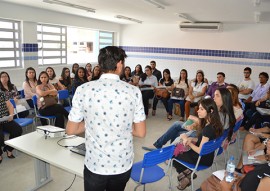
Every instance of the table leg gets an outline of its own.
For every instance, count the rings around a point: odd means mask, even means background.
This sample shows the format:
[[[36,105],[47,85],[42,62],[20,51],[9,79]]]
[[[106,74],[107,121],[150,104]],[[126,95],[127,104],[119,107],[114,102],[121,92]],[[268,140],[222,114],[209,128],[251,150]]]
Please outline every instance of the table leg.
[[[35,179],[36,183],[35,187],[31,189],[31,191],[35,191],[49,182],[53,180],[52,179],[50,173],[50,164],[47,163],[41,160],[35,158],[35,165],[34,163],[35,171]]]

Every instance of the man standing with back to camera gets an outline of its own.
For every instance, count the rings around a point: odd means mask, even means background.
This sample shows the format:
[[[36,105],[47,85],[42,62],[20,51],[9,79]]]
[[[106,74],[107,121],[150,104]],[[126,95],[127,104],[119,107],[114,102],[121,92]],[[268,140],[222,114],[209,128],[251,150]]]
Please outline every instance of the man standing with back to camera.
[[[103,72],[99,80],[86,83],[78,87],[73,98],[72,104],[73,106],[70,112],[66,132],[68,135],[79,134],[85,131],[85,139],[86,151],[84,173],[84,187],[85,191],[124,191],[127,181],[129,180],[134,156],[133,149],[133,136],[140,137],[144,137],[146,133],[145,122],[145,116],[141,93],[138,88],[120,80],[119,77],[122,73],[125,66],[124,62],[126,57],[125,51],[120,48],[112,46],[108,46],[100,50],[98,58],[98,62]]]

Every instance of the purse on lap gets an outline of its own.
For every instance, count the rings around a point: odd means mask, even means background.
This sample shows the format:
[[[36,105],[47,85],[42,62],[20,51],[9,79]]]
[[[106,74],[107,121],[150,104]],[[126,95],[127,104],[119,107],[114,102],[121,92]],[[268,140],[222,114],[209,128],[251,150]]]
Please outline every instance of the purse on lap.
[[[155,88],[154,90],[156,98],[159,99],[165,98],[165,99],[170,97],[170,95],[169,91],[165,88]]]
[[[47,95],[48,96],[41,97],[40,100],[41,104],[41,108],[43,109],[56,104],[58,103],[58,98],[57,96]]]
[[[184,100],[185,96],[185,92],[184,89],[180,88],[174,88],[172,92],[172,98],[182,100]]]

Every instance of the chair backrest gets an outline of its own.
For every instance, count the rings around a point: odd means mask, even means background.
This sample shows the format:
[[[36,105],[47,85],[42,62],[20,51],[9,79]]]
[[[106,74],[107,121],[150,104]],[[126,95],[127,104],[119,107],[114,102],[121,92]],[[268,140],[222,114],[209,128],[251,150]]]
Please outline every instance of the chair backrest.
[[[17,118],[19,118],[18,113],[16,108],[16,104],[14,99],[10,99],[10,101],[13,106],[17,116]]]
[[[142,168],[145,168],[153,166],[161,163],[172,158],[175,147],[176,146],[172,145],[167,147],[166,147],[149,152],[144,155],[143,164],[142,163]]]
[[[58,93],[58,98],[59,100],[68,99],[69,98],[69,94],[68,90],[59,90]]]
[[[35,114],[37,115],[38,114],[37,111],[38,113],[37,108],[37,97],[35,94],[33,97],[32,95],[32,100],[34,108]]]
[[[233,129],[233,132],[237,132],[241,126],[243,119],[240,119],[242,120],[237,121]]]
[[[222,143],[224,140],[224,136],[222,136],[218,137],[218,138],[207,142],[203,144],[203,145],[200,152],[199,156],[201,156],[209,154],[215,151],[219,148],[221,147]]]
[[[21,98],[25,98],[24,89],[18,91],[21,97]]]

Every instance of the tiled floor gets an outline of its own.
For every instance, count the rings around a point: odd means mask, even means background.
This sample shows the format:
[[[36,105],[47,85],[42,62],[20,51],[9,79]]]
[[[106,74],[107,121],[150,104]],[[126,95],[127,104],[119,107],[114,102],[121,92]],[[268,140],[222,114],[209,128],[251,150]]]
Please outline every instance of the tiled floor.
[[[28,190],[35,183],[34,166],[33,159],[30,157],[22,153],[18,153],[16,159],[9,159],[3,155],[4,157],[2,164],[0,164],[0,191],[21,191]],[[135,162],[141,160],[142,160],[145,151],[140,148],[143,146],[148,146],[152,144],[159,136],[165,132],[172,123],[178,119],[175,115],[173,121],[167,121],[165,111],[163,107],[162,108],[158,108],[156,116],[150,116],[147,120],[147,134],[145,138],[134,138],[135,151]],[[67,172],[58,168],[51,166],[51,176],[53,177],[53,181],[39,189],[41,191],[63,191],[67,189],[73,181],[74,175]],[[159,182],[146,185],[146,190],[155,191],[165,191],[169,190],[168,185],[168,178],[166,177]],[[202,181],[212,173],[211,169],[202,172],[198,172],[198,177],[195,181],[195,188],[198,188]],[[83,179],[77,177],[74,182],[72,186],[69,190],[72,191],[79,191],[83,190]],[[129,180],[125,190],[129,191],[133,190],[136,185],[132,180]],[[225,165],[224,162],[223,157],[218,157],[218,169],[223,169]],[[176,185],[177,185],[175,169],[173,172],[173,190],[177,190]],[[236,153],[236,145],[233,145],[230,149],[230,153]],[[141,186],[137,191],[143,190]]]

